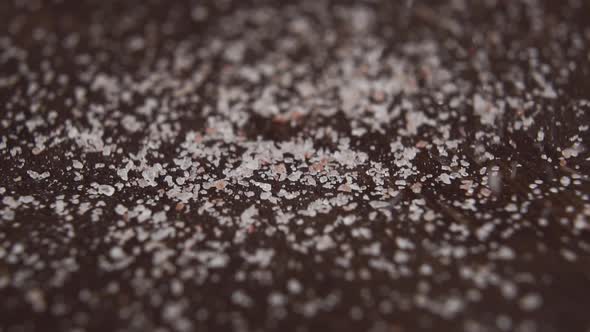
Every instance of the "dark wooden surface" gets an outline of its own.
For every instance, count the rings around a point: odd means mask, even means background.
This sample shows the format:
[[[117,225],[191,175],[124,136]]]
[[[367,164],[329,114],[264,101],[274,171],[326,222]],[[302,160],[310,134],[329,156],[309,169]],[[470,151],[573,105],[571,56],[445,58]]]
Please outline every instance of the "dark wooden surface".
[[[413,1],[272,1],[9,1],[0,2],[0,331],[557,331],[590,331],[589,137],[590,115],[590,8],[587,1]]]

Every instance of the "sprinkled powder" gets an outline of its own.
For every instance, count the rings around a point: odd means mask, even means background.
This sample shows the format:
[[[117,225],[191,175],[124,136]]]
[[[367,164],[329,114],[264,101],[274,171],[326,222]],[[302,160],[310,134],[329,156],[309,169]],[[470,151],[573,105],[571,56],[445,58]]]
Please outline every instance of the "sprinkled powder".
[[[0,312],[2,331],[64,330],[221,331],[323,330],[338,331],[580,331],[590,329],[589,300],[584,291],[590,283],[590,135],[590,37],[589,4],[584,1],[354,1],[145,1],[23,1],[0,3]]]

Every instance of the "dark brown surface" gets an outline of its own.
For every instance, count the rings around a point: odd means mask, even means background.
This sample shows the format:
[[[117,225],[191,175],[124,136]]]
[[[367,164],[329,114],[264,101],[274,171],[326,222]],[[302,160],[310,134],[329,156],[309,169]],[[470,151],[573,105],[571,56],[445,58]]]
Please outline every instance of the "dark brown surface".
[[[413,5],[388,1],[218,1],[207,3],[180,1],[1,1],[0,15],[0,331],[183,331],[273,330],[298,331],[590,331],[590,187],[589,180],[590,72],[590,8],[586,1],[415,1]],[[148,174],[160,162],[162,174]],[[131,160],[127,177],[119,174]],[[288,199],[280,190],[299,195]]]

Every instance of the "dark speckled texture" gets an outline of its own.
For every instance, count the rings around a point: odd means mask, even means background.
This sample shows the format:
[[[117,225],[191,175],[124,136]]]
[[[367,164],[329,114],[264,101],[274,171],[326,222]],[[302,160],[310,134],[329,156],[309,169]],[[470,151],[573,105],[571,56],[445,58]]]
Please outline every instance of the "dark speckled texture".
[[[590,331],[590,154],[590,8],[587,1],[413,1],[411,8],[401,1],[88,1],[5,1],[0,2],[0,331],[522,331]]]

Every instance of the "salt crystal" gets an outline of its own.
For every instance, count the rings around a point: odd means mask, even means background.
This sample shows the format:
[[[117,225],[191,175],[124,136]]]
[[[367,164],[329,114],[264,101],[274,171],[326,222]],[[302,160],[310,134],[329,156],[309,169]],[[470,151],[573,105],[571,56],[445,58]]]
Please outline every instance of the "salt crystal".
[[[121,259],[125,257],[125,254],[123,250],[119,247],[113,247],[112,249],[111,247],[110,253],[109,253],[112,259],[117,260]]]
[[[98,193],[104,195],[108,196],[112,196],[115,192],[115,188],[113,186],[109,185],[99,185],[98,188]]]
[[[537,294],[532,294],[532,293],[524,296],[520,299],[519,303],[522,310],[527,311],[531,311],[535,310],[541,306],[542,304],[542,298]]]
[[[449,175],[447,173],[443,173],[439,175],[438,180],[448,185],[452,184],[451,183],[451,180]]]

